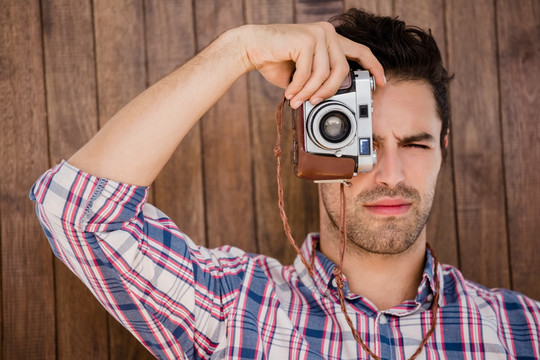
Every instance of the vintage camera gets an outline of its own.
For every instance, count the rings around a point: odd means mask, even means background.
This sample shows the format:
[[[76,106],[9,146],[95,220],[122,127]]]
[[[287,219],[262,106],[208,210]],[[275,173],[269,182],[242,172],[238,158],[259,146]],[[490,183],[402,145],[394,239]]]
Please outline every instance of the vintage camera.
[[[369,172],[376,163],[376,152],[373,148],[372,141],[372,114],[373,108],[372,93],[375,89],[375,81],[368,71],[362,70],[351,70],[346,80],[334,96],[314,106],[308,101],[304,102],[302,106],[296,110],[293,122],[293,141],[292,160],[296,175],[302,178],[310,179],[316,182],[326,182],[341,181],[352,178],[359,172]]]

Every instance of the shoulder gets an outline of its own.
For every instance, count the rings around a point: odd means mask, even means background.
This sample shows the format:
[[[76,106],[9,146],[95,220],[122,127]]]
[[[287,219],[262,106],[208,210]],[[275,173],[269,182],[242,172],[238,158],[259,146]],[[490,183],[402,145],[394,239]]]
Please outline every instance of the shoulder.
[[[250,265],[260,275],[258,276],[263,276],[273,280],[284,280],[284,276],[288,271],[291,267],[283,264],[278,260],[272,257],[263,254],[245,253],[245,256],[249,259]],[[224,251],[228,253],[232,251],[243,251],[233,247],[227,246],[223,246],[218,249],[220,251]]]
[[[537,342],[540,335],[540,302],[516,291],[502,288],[488,288],[473,281],[465,279],[460,271],[453,266],[442,265],[443,271],[444,302],[454,308],[458,307],[461,314],[467,313],[469,317],[476,317],[483,323],[490,323],[503,339],[512,339],[518,343],[520,339],[527,344]]]
[[[232,273],[242,272],[247,277],[252,279],[245,279],[250,281],[258,281],[264,283],[268,281],[283,281],[284,268],[288,268],[276,259],[265,255],[246,252],[238,247],[228,245],[224,245],[219,247],[211,249],[199,246],[197,248],[203,259],[210,259],[210,263],[225,272],[221,275],[233,275]]]
[[[442,265],[443,272],[444,290],[445,295],[464,296],[471,297],[475,302],[486,303],[493,307],[505,307],[509,309],[516,309],[526,311],[534,311],[538,312],[540,308],[540,303],[536,300],[532,299],[521,293],[513,290],[502,288],[488,288],[476,282],[466,279],[458,269],[450,265]]]

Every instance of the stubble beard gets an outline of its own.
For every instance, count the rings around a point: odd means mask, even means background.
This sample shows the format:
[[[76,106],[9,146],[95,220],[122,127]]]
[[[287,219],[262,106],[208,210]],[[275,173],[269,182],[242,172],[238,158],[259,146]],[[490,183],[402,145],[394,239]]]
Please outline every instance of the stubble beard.
[[[403,253],[415,243],[428,220],[434,195],[434,186],[421,197],[417,190],[405,185],[399,184],[394,188],[381,186],[361,192],[353,199],[348,199],[346,213],[347,247],[352,251],[391,255]],[[373,203],[384,197],[400,197],[412,203],[409,213],[403,216],[376,217],[367,213],[363,207],[365,203]],[[333,233],[335,239],[339,237],[339,206],[335,206],[335,201],[340,196],[334,196],[332,191],[326,191],[324,185],[321,192],[323,203],[330,220],[329,228]]]

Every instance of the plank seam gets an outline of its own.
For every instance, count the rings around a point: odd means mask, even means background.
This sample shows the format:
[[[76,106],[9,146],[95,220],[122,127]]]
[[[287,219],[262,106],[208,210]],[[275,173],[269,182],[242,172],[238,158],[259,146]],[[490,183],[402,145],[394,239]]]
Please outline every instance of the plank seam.
[[[497,79],[498,97],[499,127],[501,143],[501,153],[503,185],[504,197],[503,195],[504,205],[506,240],[506,244],[508,268],[509,284],[510,289],[514,289],[513,278],[511,249],[510,238],[509,213],[508,212],[508,195],[507,184],[508,182],[506,170],[505,143],[503,118],[502,99],[501,77],[500,64],[499,28],[498,19],[498,15],[497,0],[493,0],[494,16],[493,20],[495,28],[495,47],[496,55],[495,59],[496,63]]]

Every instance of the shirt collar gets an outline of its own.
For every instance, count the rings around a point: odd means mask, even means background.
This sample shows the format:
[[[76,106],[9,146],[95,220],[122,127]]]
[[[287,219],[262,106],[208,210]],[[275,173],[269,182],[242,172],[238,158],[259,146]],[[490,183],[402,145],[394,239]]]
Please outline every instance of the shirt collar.
[[[324,296],[328,290],[335,290],[335,284],[332,283],[334,278],[333,272],[336,265],[316,248],[315,253],[315,257],[312,256],[313,247],[317,245],[319,240],[319,233],[309,233],[300,249],[308,263],[313,263],[313,277],[312,279],[298,256],[295,260],[294,265],[300,278],[305,285],[311,288],[312,291],[317,291]],[[414,301],[408,301],[401,305],[396,310],[411,310],[419,307],[425,303],[431,303],[434,297],[436,288],[436,283],[434,279],[435,265],[434,267],[435,259],[428,248],[426,251],[426,260],[422,280],[418,288],[417,295]],[[442,297],[443,291],[443,279],[441,267],[439,263],[437,274],[439,281],[439,307],[443,307],[443,301]],[[350,300],[358,298],[358,295],[349,293],[348,282],[344,275],[345,285],[343,290],[346,297]]]

